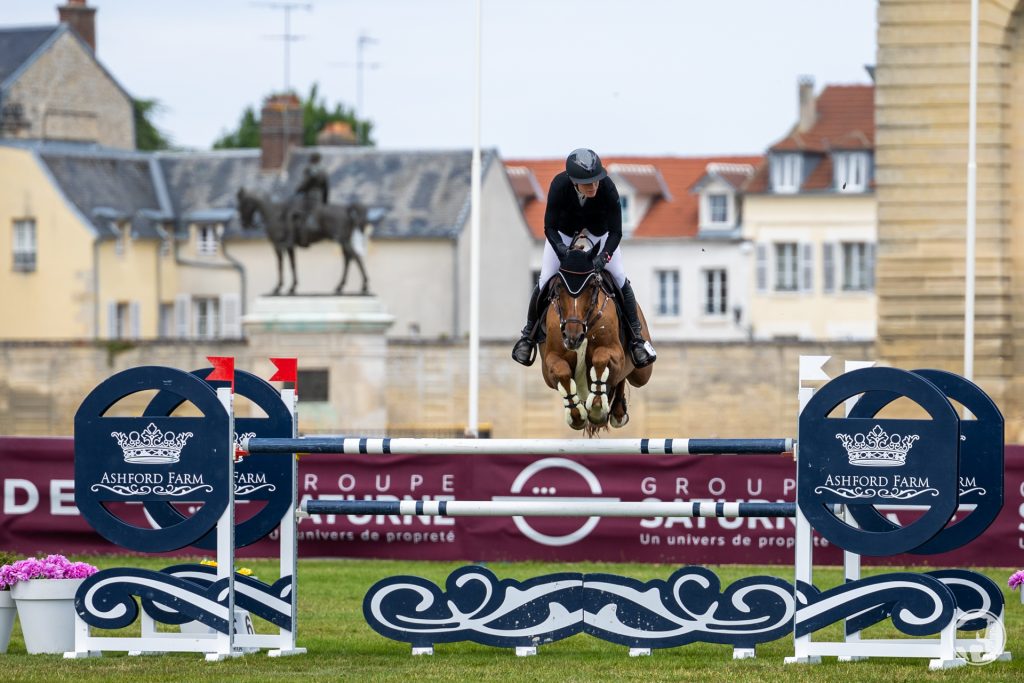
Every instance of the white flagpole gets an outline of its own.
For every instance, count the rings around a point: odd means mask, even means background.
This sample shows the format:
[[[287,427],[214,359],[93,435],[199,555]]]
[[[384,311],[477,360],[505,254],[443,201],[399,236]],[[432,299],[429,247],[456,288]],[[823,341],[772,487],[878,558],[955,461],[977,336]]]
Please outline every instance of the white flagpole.
[[[481,0],[476,1],[475,84],[474,138],[471,166],[470,266],[469,359],[468,416],[465,436],[478,437],[479,367],[480,252],[481,155],[480,139],[481,135]]]
[[[967,215],[965,255],[966,262],[965,291],[964,367],[963,376],[969,380],[973,380],[974,362],[975,274],[977,164],[976,157],[977,98],[979,1],[972,0],[971,5],[969,97],[969,115],[967,181]]]

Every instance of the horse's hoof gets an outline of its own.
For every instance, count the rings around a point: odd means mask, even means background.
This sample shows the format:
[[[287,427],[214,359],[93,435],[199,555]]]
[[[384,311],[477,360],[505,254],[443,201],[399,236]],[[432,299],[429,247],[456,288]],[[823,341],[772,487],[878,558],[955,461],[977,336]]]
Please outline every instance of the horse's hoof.
[[[625,426],[629,421],[629,417],[628,413],[623,414],[621,421],[613,415],[611,416],[609,421],[612,427],[616,428],[620,428]]]
[[[587,423],[586,419],[581,418],[577,420],[574,416],[572,409],[566,409],[565,414],[567,424],[573,429],[578,431],[583,429]]]

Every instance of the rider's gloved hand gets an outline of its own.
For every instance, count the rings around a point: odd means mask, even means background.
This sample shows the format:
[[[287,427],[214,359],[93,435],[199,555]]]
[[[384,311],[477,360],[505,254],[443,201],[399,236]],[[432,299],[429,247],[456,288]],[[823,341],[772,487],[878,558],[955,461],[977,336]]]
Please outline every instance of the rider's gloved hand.
[[[569,251],[569,247],[561,242],[557,242],[559,243],[553,244],[553,247],[557,256],[560,261],[564,260]]]
[[[595,272],[601,272],[605,266],[611,259],[611,255],[605,251],[602,251],[594,257],[592,262]]]

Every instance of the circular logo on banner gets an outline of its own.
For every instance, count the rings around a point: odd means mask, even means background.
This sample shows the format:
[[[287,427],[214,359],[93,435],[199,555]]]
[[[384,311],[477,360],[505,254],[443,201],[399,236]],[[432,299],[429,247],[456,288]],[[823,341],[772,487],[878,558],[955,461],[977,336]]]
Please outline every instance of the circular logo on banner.
[[[799,419],[798,483],[798,506],[813,528],[831,542],[848,551],[871,556],[893,555],[917,548],[936,535],[952,517],[958,505],[959,418],[944,394],[928,380],[909,372],[892,368],[864,368],[841,375],[818,390],[806,405]],[[910,399],[926,412],[931,419],[836,418],[828,416],[848,399],[875,390]],[[833,511],[836,505],[866,505],[923,509],[921,516],[909,525],[886,531],[870,531],[847,523]]]
[[[566,458],[546,458],[534,462],[523,469],[511,484],[509,496],[493,496],[492,501],[514,501],[535,500],[573,502],[579,501],[598,502],[618,502],[618,497],[600,497],[602,487],[596,475],[582,464]],[[599,522],[600,517],[590,517],[578,528],[570,532],[561,534],[545,533],[531,526],[526,517],[514,516],[513,521],[518,530],[526,537],[541,545],[559,547],[574,544],[586,538]],[[580,481],[594,496],[586,497],[560,495],[560,489],[565,490],[567,474],[571,480]],[[536,476],[544,473],[548,476]]]
[[[934,537],[911,552],[917,554],[932,554],[945,552],[962,546],[978,537],[991,525],[1002,508],[1004,497],[1004,418],[995,403],[976,385],[962,377],[942,370],[926,369],[912,371],[931,382],[949,398],[962,404],[974,417],[960,421],[961,433],[959,467],[959,506],[971,506],[964,516],[954,520]],[[874,506],[852,505],[848,508],[860,527],[872,531],[892,531],[900,527]],[[869,418],[899,397],[889,392],[870,392],[859,399],[850,413],[850,417]]]
[[[100,384],[86,397],[75,416],[75,501],[84,518],[106,539],[125,548],[145,552],[166,552],[186,547],[212,530],[226,507],[229,493],[228,458],[232,457],[228,413],[208,384],[188,373],[176,369],[152,366],[135,368],[118,373]],[[107,417],[106,412],[125,397],[151,390],[169,392],[192,404],[203,416],[199,417]],[[142,527],[119,517],[120,504],[188,502],[196,506],[195,514],[165,528]]]
[[[274,529],[292,506],[292,458],[282,454],[252,454],[236,460],[234,467],[236,511],[235,547],[244,547],[260,540]],[[275,388],[261,378],[245,371],[235,370],[235,395],[249,399],[265,413],[265,417],[236,417],[234,422],[236,450],[242,437],[281,438],[292,438],[292,423],[291,414]],[[145,508],[159,526],[168,527],[179,523],[187,518],[171,501],[146,501]],[[185,400],[181,397],[169,392],[161,392],[154,397],[143,414],[147,416],[170,416]],[[191,545],[211,550],[216,548],[216,533],[215,528]],[[248,504],[262,506],[244,521],[238,521]],[[194,370],[192,374],[204,381],[213,368]],[[228,382],[210,382],[213,387],[228,386]]]

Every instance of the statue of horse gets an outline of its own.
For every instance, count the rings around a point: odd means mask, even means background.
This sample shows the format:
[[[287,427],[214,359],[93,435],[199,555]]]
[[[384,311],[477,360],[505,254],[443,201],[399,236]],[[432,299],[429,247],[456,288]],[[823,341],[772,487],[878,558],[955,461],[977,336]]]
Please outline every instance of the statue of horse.
[[[274,248],[277,259],[278,275],[277,285],[270,294],[279,295],[283,282],[283,256],[287,255],[292,274],[292,284],[287,294],[295,294],[297,286],[297,273],[295,265],[295,249],[298,245],[296,237],[305,217],[297,208],[295,202],[273,202],[264,195],[239,188],[237,195],[237,205],[242,226],[248,230],[256,227],[255,214],[260,214],[266,233]],[[362,256],[352,240],[359,232],[358,239],[364,238],[368,219],[367,207],[357,202],[345,205],[329,204],[316,207],[312,216],[312,230],[305,236],[304,244],[310,244],[324,240],[334,241],[340,245],[344,261],[341,279],[333,293],[341,294],[346,282],[350,263],[354,260],[362,276],[361,294],[369,294],[368,280]]]
[[[629,421],[626,398],[626,382],[635,387],[644,386],[651,378],[653,366],[635,368],[625,348],[618,312],[613,300],[615,287],[609,275],[594,271],[592,263],[597,247],[588,250],[577,242],[563,261],[561,268],[550,284],[551,300],[544,319],[547,335],[542,345],[542,372],[547,385],[562,395],[566,422],[575,430],[585,430],[591,436],[610,425],[618,429]],[[645,338],[648,334],[647,324],[642,311],[638,311]]]

